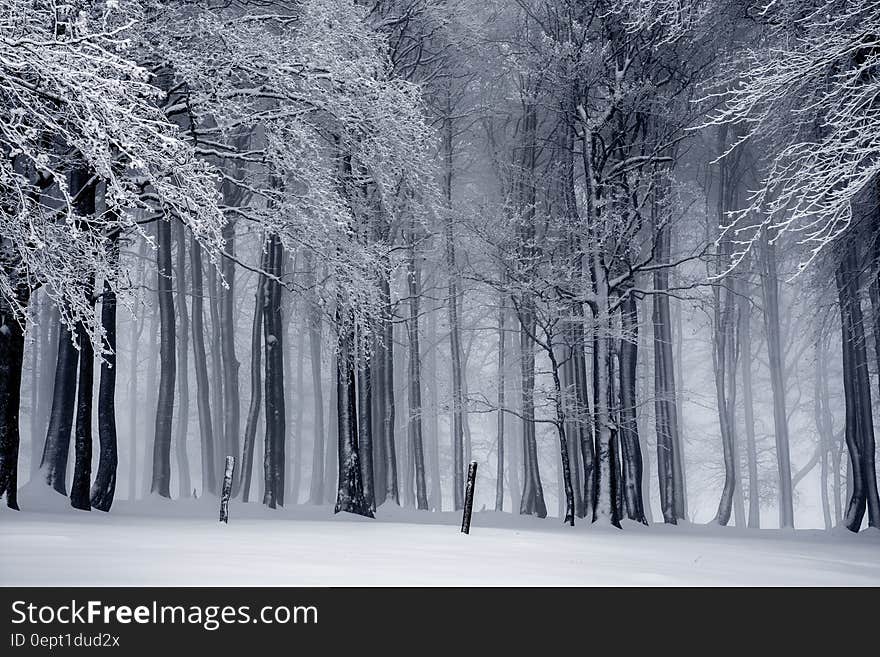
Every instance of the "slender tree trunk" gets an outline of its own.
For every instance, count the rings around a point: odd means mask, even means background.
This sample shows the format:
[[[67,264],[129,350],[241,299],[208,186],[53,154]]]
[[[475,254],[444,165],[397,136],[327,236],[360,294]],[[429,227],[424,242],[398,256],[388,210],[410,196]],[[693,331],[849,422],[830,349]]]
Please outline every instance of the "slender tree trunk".
[[[305,326],[301,325],[297,333],[296,350],[297,355],[295,381],[296,397],[293,420],[293,430],[290,437],[293,442],[293,456],[290,498],[289,502],[296,505],[299,500],[299,492],[301,487],[303,442],[302,429],[304,410],[304,367],[305,339],[306,335]],[[285,310],[292,311],[293,304],[292,299],[285,305]],[[286,317],[285,328],[291,325],[293,317]],[[290,298],[289,294],[284,296]],[[286,380],[290,379],[286,376]]]
[[[429,428],[429,445],[428,449],[431,475],[431,481],[429,497],[429,505],[433,510],[442,511],[442,490],[439,447],[440,436],[439,421],[439,386],[437,356],[438,346],[436,313],[432,311],[428,314],[427,329],[427,338],[430,346],[428,350],[426,359],[429,372],[429,397],[430,401]]]
[[[631,293],[624,301],[621,309],[622,337],[619,350],[620,402],[621,429],[620,434],[623,482],[623,495],[627,517],[647,525],[642,496],[642,473],[643,467],[636,413],[637,401],[636,397],[638,346],[638,309],[636,300]]]
[[[421,382],[421,354],[419,330],[419,297],[421,293],[421,273],[418,265],[415,247],[416,236],[411,230],[410,239],[407,278],[408,285],[410,318],[407,327],[409,342],[409,389],[408,393],[409,411],[408,433],[411,457],[414,467],[416,502],[418,510],[428,510],[427,490],[423,442],[423,430]]]
[[[315,265],[311,252],[306,251],[306,269],[309,275],[310,294],[306,320],[308,328],[314,408],[314,428],[312,468],[310,486],[309,504],[317,505],[322,503],[326,484],[324,464],[325,440],[323,390],[322,378],[321,313],[317,300]]]
[[[160,324],[160,376],[157,405],[153,454],[151,493],[155,493],[163,497],[170,498],[172,425],[176,369],[175,336],[175,318],[172,288],[171,241],[171,226],[169,221],[162,219],[157,222],[157,245],[158,289]]]
[[[498,332],[498,358],[497,381],[498,390],[497,431],[497,454],[495,511],[502,512],[504,499],[504,477],[505,437],[504,433],[505,425],[505,366],[506,316],[507,312],[505,295],[502,293],[500,301]]]
[[[177,352],[178,411],[176,443],[176,457],[178,469],[178,493],[180,498],[189,498],[193,490],[191,480],[187,443],[189,419],[189,390],[188,367],[189,341],[189,318],[186,302],[186,242],[185,227],[182,221],[176,221],[177,261],[177,307],[178,319]]]
[[[238,483],[238,487],[234,487],[233,496],[240,492],[235,488],[240,488],[243,503],[249,501],[252,478],[254,457],[254,448],[262,401],[262,361],[261,357],[262,347],[263,313],[267,281],[265,274],[260,273],[258,279],[251,336],[250,399],[246,421],[241,463],[240,467],[236,469],[236,475],[235,479]],[[267,250],[264,245],[260,268],[264,272],[268,265]]]
[[[775,247],[765,232],[762,232],[761,254],[762,258],[762,295],[773,400],[773,411],[778,472],[780,527],[789,528],[794,526],[792,487],[787,413],[786,408],[783,359],[779,320],[778,279]]]
[[[144,323],[144,312],[138,312],[137,316],[131,315],[131,331],[130,335],[131,345],[129,372],[128,400],[129,406],[129,433],[130,437],[129,454],[129,467],[128,500],[133,502],[137,497],[137,483],[138,435],[139,431],[138,420],[138,409],[140,402],[138,395],[139,351],[139,345]],[[141,291],[137,290],[136,306],[140,308]]]
[[[523,452],[525,466],[523,491],[520,503],[520,514],[535,515],[542,518],[547,515],[539,469],[535,428],[534,390],[535,384],[535,362],[534,343],[530,335],[534,335],[535,324],[531,308],[531,301],[523,301],[523,309],[520,313],[521,372]]]
[[[267,280],[263,312],[266,368],[265,378],[266,416],[264,471],[265,488],[263,503],[273,509],[284,504],[285,458],[285,421],[283,334],[281,307],[281,286],[277,281],[283,273],[283,251],[277,235],[272,234],[268,238],[267,250],[268,254],[268,263],[267,272],[272,276]]]
[[[326,446],[325,473],[326,484],[325,489],[325,502],[334,504],[338,491],[339,482],[338,480],[339,428],[338,415],[338,388],[336,379],[338,368],[338,356],[333,348],[331,362],[330,393],[328,407],[328,438]]]
[[[193,354],[196,378],[201,450],[201,464],[202,492],[217,494],[214,447],[215,443],[213,433],[214,426],[211,412],[210,393],[204,336],[205,334],[203,304],[204,295],[203,286],[203,271],[201,247],[193,236],[190,245],[192,288],[193,297],[192,312]]]
[[[393,311],[390,290],[390,282],[386,275],[380,278],[380,291],[384,304],[384,310],[382,331],[381,370],[383,375],[382,388],[384,396],[383,403],[383,415],[384,419],[383,432],[385,463],[385,475],[386,499],[390,499],[399,505],[399,499],[397,469],[397,458],[395,440],[394,358]]]
[[[829,452],[834,450],[833,428],[829,400],[827,365],[827,337],[821,334],[816,339],[815,348],[816,368],[814,394],[814,419],[819,440],[821,456],[820,483],[821,488],[820,494],[825,530],[831,530],[834,522],[831,516],[831,507],[828,493],[829,481]]]
[[[209,311],[212,333],[211,344],[215,347],[210,350],[211,358],[211,396],[212,426],[216,434],[213,440],[214,447],[213,451],[212,476],[216,486],[223,474],[226,452],[224,413],[223,409],[225,396],[224,390],[225,382],[222,354],[222,349],[217,347],[221,344],[220,310],[222,291],[218,278],[216,266],[208,266],[210,295]]]
[[[79,373],[78,377],[74,450],[75,457],[73,477],[70,494],[71,506],[77,509],[91,511],[90,494],[92,447],[92,420],[94,369],[94,351],[89,333],[84,323],[80,322],[77,326],[77,339],[79,347]],[[93,292],[94,282],[92,278],[86,292],[91,296]]]
[[[219,456],[221,462],[218,466],[218,471],[225,466],[225,457],[239,455],[240,403],[239,380],[239,370],[240,364],[237,358],[235,348],[235,312],[234,308],[235,288],[235,263],[231,258],[226,257],[221,260],[221,270],[227,287],[221,295],[220,314],[220,333],[223,374],[223,407],[224,445]],[[235,252],[235,223],[229,220],[223,228],[223,236],[226,242],[226,252],[233,256]]]
[[[751,300],[743,289],[739,301],[739,336],[741,355],[741,366],[743,390],[743,403],[746,439],[747,462],[748,468],[748,528],[760,528],[760,511],[759,486],[757,464],[757,450],[753,401],[752,379],[751,314]]]
[[[117,330],[117,301],[115,291],[108,281],[104,281],[101,309],[101,320],[104,333],[104,355],[101,363],[98,399],[98,426],[100,449],[98,470],[90,492],[91,506],[101,511],[109,511],[113,503],[117,479],[117,466],[118,462],[115,399],[117,364],[116,344]],[[118,234],[113,234],[111,246],[111,259],[114,263],[118,262]]]

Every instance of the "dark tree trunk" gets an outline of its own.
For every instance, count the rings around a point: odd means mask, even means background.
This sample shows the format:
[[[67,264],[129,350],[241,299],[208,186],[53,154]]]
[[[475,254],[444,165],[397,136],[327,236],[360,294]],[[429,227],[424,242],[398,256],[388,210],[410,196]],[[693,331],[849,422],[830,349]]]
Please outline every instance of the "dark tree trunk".
[[[622,304],[621,315],[623,334],[620,344],[619,358],[620,400],[620,433],[623,495],[627,518],[646,524],[642,495],[642,472],[643,468],[636,412],[637,405],[636,388],[637,383],[638,335],[638,309],[636,299],[630,293]]]
[[[17,495],[17,474],[20,439],[19,419],[21,384],[24,354],[24,332],[22,324],[23,319],[5,297],[0,296],[0,499],[5,497],[7,507],[18,510]],[[31,292],[27,285],[19,284],[17,288],[18,295],[17,302],[22,307],[27,305]],[[69,339],[63,333],[61,339]]]
[[[521,382],[524,471],[523,491],[520,503],[520,514],[535,515],[542,518],[547,515],[539,469],[535,428],[534,388],[535,384],[535,364],[534,343],[530,336],[534,334],[535,324],[529,300],[524,301],[520,319],[521,323],[520,339],[521,347]]]
[[[77,326],[77,337],[80,355],[77,397],[74,452],[75,456],[73,476],[70,495],[71,506],[81,510],[91,511],[90,496],[92,450],[92,420],[94,369],[94,351],[89,333],[85,325],[81,321]],[[92,295],[93,280],[87,290],[87,294]]]
[[[203,304],[204,293],[203,286],[203,273],[201,247],[193,236],[190,242],[192,288],[192,318],[193,352],[197,390],[197,403],[200,429],[202,490],[212,494],[217,492],[214,448],[215,444],[213,433],[213,419],[211,413],[210,394],[205,345],[205,334]]]
[[[880,499],[878,493],[875,466],[875,445],[873,429],[871,396],[859,282],[859,263],[854,242],[844,246],[845,251],[836,272],[842,326],[843,374],[846,413],[845,432],[846,443],[850,458],[852,489],[843,517],[843,524],[853,532],[859,531],[867,507],[869,518],[869,526],[880,526]]]
[[[337,311],[337,325],[340,331],[336,365],[336,392],[338,427],[338,481],[335,513],[343,511],[373,518],[373,513],[364,496],[358,444],[357,409],[355,375],[355,357],[356,353],[354,329],[350,324],[353,320],[341,321],[342,309]]]
[[[116,344],[117,330],[117,302],[115,289],[105,280],[101,304],[101,320],[104,333],[104,356],[101,363],[98,399],[98,428],[100,447],[98,470],[90,494],[91,506],[101,511],[109,512],[114,499],[117,477],[117,467],[118,461],[115,404],[115,395],[117,364]],[[113,262],[118,261],[118,235],[114,235],[111,247]]]
[[[62,495],[67,495],[66,482],[66,475],[74,413],[77,386],[76,381],[79,355],[70,332],[65,326],[61,326],[58,332],[58,351],[53,392],[52,408],[40,467],[41,475],[46,484]]]
[[[669,286],[669,272],[663,268],[654,272],[654,287],[658,294],[653,294],[654,361],[655,409],[657,444],[657,465],[661,507],[665,523],[676,524],[678,520],[685,518],[680,487],[681,480],[679,447],[680,443],[678,413],[676,395],[676,383],[672,345],[672,332],[669,299],[665,292]],[[669,261],[669,227],[660,226],[655,229],[655,240],[660,261]]]
[[[180,498],[189,498],[192,494],[192,488],[187,445],[189,417],[189,390],[188,367],[189,341],[189,319],[186,302],[186,229],[182,221],[178,220],[175,224],[176,228],[177,256],[177,302],[178,322],[177,345],[177,382],[178,400],[177,427],[175,447],[178,470],[178,494]]]
[[[338,493],[338,462],[339,446],[338,397],[337,392],[338,388],[336,380],[338,367],[338,356],[333,348],[331,361],[330,392],[328,406],[328,438],[325,448],[325,503],[334,503]]]
[[[170,221],[162,219],[157,222],[158,301],[160,320],[160,369],[153,452],[151,487],[150,492],[170,499],[172,426],[176,369],[176,345],[174,304],[172,286],[171,228]]]
[[[273,509],[284,504],[285,464],[285,423],[283,331],[281,309],[281,299],[282,289],[278,281],[283,272],[283,252],[278,235],[271,234],[268,238],[267,250],[268,256],[267,272],[269,276],[266,285],[264,309],[264,334],[266,351],[265,378],[266,420],[264,468],[265,489],[263,503]]]

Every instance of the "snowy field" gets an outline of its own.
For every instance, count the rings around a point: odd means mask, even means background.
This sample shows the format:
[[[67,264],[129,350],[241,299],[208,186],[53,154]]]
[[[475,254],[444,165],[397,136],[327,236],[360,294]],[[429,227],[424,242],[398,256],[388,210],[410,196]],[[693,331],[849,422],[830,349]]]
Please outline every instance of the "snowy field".
[[[79,512],[43,503],[42,510],[17,513],[4,509],[0,513],[0,585],[674,585],[880,585],[880,532],[872,530],[863,533],[767,530],[756,532],[708,526],[643,527],[628,523],[623,530],[587,526],[562,527],[557,518],[542,520],[489,512],[475,512],[470,536],[459,534],[459,514],[430,514],[398,509],[380,511],[376,521],[334,514],[329,507],[300,507],[274,512],[254,504],[231,503],[229,526],[217,522],[214,500],[180,502],[151,501],[132,504],[118,501],[112,514]]]

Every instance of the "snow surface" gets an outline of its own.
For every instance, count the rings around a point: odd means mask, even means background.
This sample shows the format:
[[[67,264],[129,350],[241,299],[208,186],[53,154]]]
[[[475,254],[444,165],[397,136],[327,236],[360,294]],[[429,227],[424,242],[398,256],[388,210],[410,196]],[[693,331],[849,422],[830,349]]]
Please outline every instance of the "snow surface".
[[[0,584],[49,586],[80,585],[706,585],[880,585],[880,531],[866,530],[856,536],[848,532],[749,530],[692,525],[675,527],[626,524],[623,530],[580,524],[573,529],[553,520],[483,511],[474,512],[470,536],[459,534],[460,516],[455,513],[432,513],[382,507],[375,521],[345,514],[333,515],[331,507],[295,507],[276,511],[231,500],[229,525],[219,524],[217,500],[116,502],[111,513],[74,511],[60,495],[21,493],[22,512],[0,510]]]

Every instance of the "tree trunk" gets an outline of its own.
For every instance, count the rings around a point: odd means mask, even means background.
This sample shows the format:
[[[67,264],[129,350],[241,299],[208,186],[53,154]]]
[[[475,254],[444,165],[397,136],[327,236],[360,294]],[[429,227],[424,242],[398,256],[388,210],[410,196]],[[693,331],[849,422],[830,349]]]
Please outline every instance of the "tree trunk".
[[[620,402],[620,437],[622,457],[623,493],[627,518],[646,524],[642,495],[642,473],[643,468],[636,413],[637,401],[636,397],[638,346],[638,309],[635,297],[630,293],[623,302],[621,313],[622,335],[619,352]]]
[[[19,317],[15,309],[4,296],[0,295],[0,499],[5,497],[7,506],[18,511],[17,494],[17,475],[20,438],[19,418],[21,385],[24,354],[24,341],[23,317]],[[27,305],[30,295],[29,285],[20,284],[15,287],[18,294],[17,303],[23,307]],[[69,339],[63,332],[59,339]]]
[[[395,440],[394,360],[393,309],[390,291],[390,282],[386,276],[380,277],[380,291],[384,304],[382,335],[381,363],[383,400],[383,450],[385,457],[385,498],[389,498],[399,505],[399,498],[397,468],[397,458]]]
[[[309,277],[310,294],[306,320],[308,329],[314,408],[314,430],[311,478],[309,504],[317,505],[323,502],[326,475],[324,467],[325,438],[322,372],[321,326],[321,311],[317,301],[315,265],[311,252],[307,250],[305,255],[306,259],[306,267]]]
[[[221,272],[228,288],[222,291],[219,312],[221,352],[223,372],[223,407],[224,444],[219,455],[221,463],[217,467],[225,467],[225,456],[236,456],[239,452],[240,407],[239,370],[240,364],[235,353],[235,311],[234,307],[235,289],[235,264],[231,257],[224,257],[221,261]],[[223,230],[223,236],[226,242],[226,251],[233,257],[235,252],[235,223],[228,220]]]
[[[875,466],[875,447],[871,409],[871,395],[859,285],[859,265],[855,244],[849,242],[836,272],[842,327],[843,373],[846,414],[845,437],[850,458],[852,490],[843,517],[843,524],[853,532],[859,531],[867,507],[869,518],[869,526],[880,526],[880,500],[878,496]]]
[[[373,512],[364,498],[358,444],[357,410],[355,376],[355,340],[354,329],[349,325],[354,319],[346,319],[345,326],[341,320],[342,304],[341,300],[337,312],[337,325],[339,329],[339,345],[337,350],[336,375],[338,434],[338,483],[335,513],[343,511],[373,518]]]
[[[267,283],[265,274],[260,273],[255,298],[255,305],[251,336],[250,399],[246,422],[242,453],[241,466],[237,468],[235,480],[237,484],[233,490],[233,495],[238,495],[240,489],[243,502],[249,502],[254,458],[254,448],[262,401],[262,368],[261,355],[262,349],[263,313]],[[265,272],[268,265],[266,244],[262,253],[260,269]]]
[[[226,449],[224,414],[223,410],[225,395],[224,391],[225,379],[223,367],[222,348],[218,348],[221,343],[220,308],[221,302],[222,288],[218,280],[216,265],[208,266],[210,295],[209,311],[212,335],[211,342],[214,348],[210,349],[211,359],[211,381],[213,385],[210,390],[211,396],[212,426],[217,435],[213,437],[213,447],[212,478],[215,482],[220,482],[224,472]]]
[[[204,295],[203,286],[203,271],[201,247],[193,236],[190,245],[192,286],[192,322],[193,352],[197,389],[197,402],[199,421],[201,448],[201,464],[202,492],[217,494],[214,447],[213,420],[211,413],[210,394],[205,346],[205,334],[203,304]],[[218,381],[215,377],[215,388]]]
[[[414,467],[416,498],[416,505],[419,510],[428,510],[427,490],[423,443],[423,432],[421,381],[421,353],[419,331],[419,296],[421,292],[421,274],[416,257],[415,247],[416,235],[411,231],[410,240],[407,277],[410,315],[407,327],[409,342],[409,389],[408,393],[409,411],[408,433],[411,457]]]
[[[157,223],[158,300],[160,320],[160,369],[152,465],[151,493],[155,493],[163,497],[170,498],[172,425],[176,367],[175,322],[174,303],[172,289],[171,242],[171,230],[170,221],[160,219]]]
[[[535,428],[534,388],[535,384],[535,362],[534,343],[530,335],[534,335],[535,325],[530,301],[523,300],[523,309],[520,313],[521,328],[520,333],[521,355],[522,424],[523,438],[524,474],[523,492],[520,503],[520,514],[529,514],[543,518],[547,515],[539,469]]]
[[[182,221],[175,221],[177,248],[177,300],[178,322],[177,349],[177,373],[178,411],[176,445],[176,457],[178,469],[178,493],[180,498],[189,498],[192,494],[192,488],[187,444],[189,417],[189,390],[188,367],[189,341],[189,319],[186,302],[186,244],[185,227]]]
[[[505,446],[504,442],[505,416],[505,369],[506,315],[507,311],[505,302],[506,298],[502,292],[500,299],[500,304],[498,330],[498,357],[497,380],[498,391],[497,402],[497,454],[496,479],[495,512],[502,512],[504,499],[504,468]]]
[[[65,326],[61,326],[58,332],[58,346],[52,406],[40,468],[41,475],[44,481],[57,492],[67,496],[66,475],[74,413],[77,386],[76,381],[79,355],[70,332]]]
[[[762,297],[764,308],[764,319],[767,338],[769,363],[773,401],[773,411],[778,472],[780,527],[789,528],[794,526],[792,486],[789,446],[788,423],[786,409],[783,356],[779,320],[778,279],[775,247],[763,230],[761,243],[762,267]]]
[[[94,351],[89,333],[84,323],[80,322],[77,326],[77,337],[80,356],[77,393],[74,452],[75,456],[73,478],[70,494],[71,506],[77,509],[91,511],[90,495],[92,449],[92,424],[94,365]],[[92,278],[86,292],[90,297],[93,292],[94,282]]]
[[[104,333],[104,356],[101,363],[98,399],[98,427],[100,450],[98,470],[90,494],[91,506],[101,511],[109,511],[113,503],[117,479],[117,467],[118,461],[115,404],[115,395],[117,364],[116,344],[117,330],[117,300],[115,291],[109,283],[105,280],[102,297],[101,320]],[[114,263],[118,261],[118,234],[113,234],[111,248],[111,258]]]
[[[283,253],[280,241],[277,235],[272,234],[268,238],[267,250],[268,256],[267,272],[270,276],[266,283],[263,317],[264,321],[265,355],[265,370],[266,425],[265,440],[264,471],[265,488],[263,503],[273,509],[284,504],[285,458],[285,421],[283,333],[281,309],[281,300],[282,288],[278,282],[283,272]]]
[[[746,439],[747,462],[748,468],[748,528],[760,528],[760,510],[759,487],[757,464],[758,455],[756,442],[752,384],[751,321],[751,300],[745,290],[742,290],[739,302],[739,336],[741,355],[741,367],[743,390],[743,403]]]
[[[338,475],[339,433],[337,384],[338,356],[333,348],[331,362],[330,392],[328,406],[328,438],[325,448],[325,503],[334,503],[338,493]]]
[[[371,360],[367,356],[363,338],[359,336],[358,340],[357,377],[357,405],[358,421],[357,419],[359,461],[364,499],[371,511],[376,511],[376,501],[374,491],[373,452],[373,442]]]

